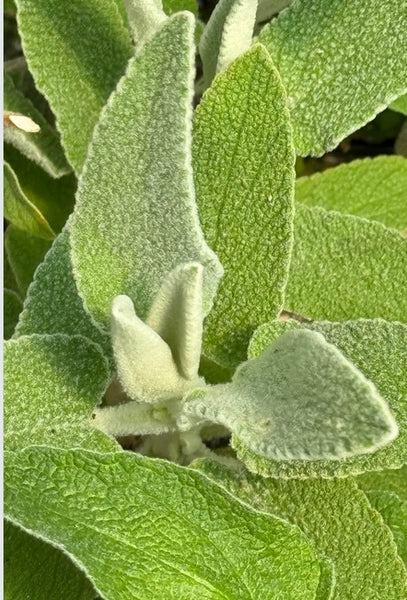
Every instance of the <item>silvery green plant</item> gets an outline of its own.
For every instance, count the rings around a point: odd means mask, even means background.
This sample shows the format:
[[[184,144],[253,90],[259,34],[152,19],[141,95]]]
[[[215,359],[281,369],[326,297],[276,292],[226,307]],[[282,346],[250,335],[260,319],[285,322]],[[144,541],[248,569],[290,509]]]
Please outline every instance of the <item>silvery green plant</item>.
[[[5,351],[5,565],[6,599],[157,600],[185,599],[398,600],[407,596],[407,159],[396,154],[354,161],[316,175],[295,178],[303,157],[322,156],[389,106],[394,113],[407,115],[407,4],[398,0],[277,0],[220,0],[206,26],[197,19],[192,2],[144,0],[15,0],[24,56],[5,63],[4,104],[7,115],[4,178],[6,230]],[[202,63],[202,76],[195,75],[197,49]]]

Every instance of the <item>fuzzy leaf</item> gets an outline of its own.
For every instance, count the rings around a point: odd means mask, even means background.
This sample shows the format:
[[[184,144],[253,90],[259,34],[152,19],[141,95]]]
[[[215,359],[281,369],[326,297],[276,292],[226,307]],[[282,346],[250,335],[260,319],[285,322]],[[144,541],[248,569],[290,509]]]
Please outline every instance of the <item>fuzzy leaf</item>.
[[[66,160],[60,142],[59,136],[57,132],[34,106],[30,100],[24,97],[22,93],[16,88],[12,79],[6,72],[3,79],[4,85],[4,110],[19,113],[32,118],[34,122],[40,126],[40,130],[37,134],[26,133],[13,128],[5,127],[4,134],[5,141],[11,144],[46,171],[51,177],[59,177],[69,172],[71,169]]]
[[[135,43],[138,49],[142,47],[145,43],[149,41],[161,27],[166,20],[166,16],[163,10],[161,0],[124,0],[125,5],[129,22]]]
[[[4,351],[4,441],[6,449],[17,450],[32,445],[47,445],[62,447],[85,447],[103,450],[115,449],[114,442],[92,427],[91,418],[92,410],[100,401],[108,382],[108,372],[107,363],[97,345],[80,336],[67,336],[59,334],[51,336],[32,335],[5,342]]]
[[[4,600],[94,600],[96,592],[86,578],[63,552],[42,540],[31,535],[6,520],[4,526]]]
[[[356,160],[308,177],[304,177],[297,180],[295,194],[297,201],[308,206],[320,206],[328,210],[336,210],[340,212],[382,222],[385,225],[403,231],[407,229],[407,159],[395,156],[380,156],[373,159]]]
[[[346,457],[373,452],[393,440],[398,434],[397,426],[387,406],[371,383],[332,345],[326,343],[321,334],[302,330],[296,330],[287,333],[264,351],[258,358],[248,361],[238,368],[230,384],[217,385],[206,390],[192,392],[185,405],[189,414],[222,424],[232,431],[232,445],[238,448],[240,457],[245,461],[245,449],[278,462],[290,462],[300,460],[310,463],[323,460],[337,461]]]
[[[55,235],[48,222],[38,209],[29,200],[22,190],[17,177],[14,171],[8,163],[4,163],[4,217],[20,229],[27,231],[33,235],[46,239],[53,239]]]
[[[219,0],[203,32],[199,45],[199,49],[203,64],[204,84],[208,88],[215,76],[225,70],[231,62],[250,48],[252,40],[258,4],[258,0]]]
[[[400,323],[390,323],[381,319],[361,320],[339,323],[317,322],[301,325],[322,333],[328,342],[335,345],[368,379],[374,383],[380,394],[387,402],[395,418],[399,428],[399,435],[394,442],[372,454],[336,461],[321,461],[317,464],[311,464],[306,461],[297,461],[290,464],[263,459],[259,456],[244,450],[244,460],[248,468],[262,475],[287,478],[328,477],[338,477],[359,474],[365,472],[392,468],[396,469],[407,463],[407,372],[407,326]],[[257,356],[278,337],[276,324],[271,324],[271,331],[267,323],[256,332],[250,347],[250,357]],[[299,323],[291,324],[291,327],[300,327]],[[283,333],[288,329],[284,323]]]
[[[241,467],[239,471],[232,471],[212,461],[196,461],[196,467],[243,501],[260,511],[277,515],[300,527],[312,542],[319,555],[332,562],[335,576],[335,586],[332,596],[333,600],[363,599],[368,600],[398,600],[405,597],[407,590],[407,574],[398,556],[392,536],[375,510],[371,508],[365,496],[350,478],[338,480],[288,481],[273,478],[267,479],[251,474]]]
[[[300,155],[321,155],[337,146],[340,141],[372,119],[395,99],[407,90],[407,37],[404,32],[407,18],[407,4],[398,0],[357,0],[340,0],[313,0],[311,7],[308,0],[296,0],[288,10],[284,11],[268,26],[263,29],[258,41],[266,46],[276,64],[288,94],[290,111],[292,116],[296,149]]]
[[[3,291],[3,335],[4,339],[9,339],[13,334],[19,318],[19,315],[23,307],[22,302],[17,293],[10,289],[4,288]]]
[[[193,145],[194,169],[198,207],[203,230],[209,245],[218,255],[225,268],[225,275],[220,284],[214,307],[205,323],[204,354],[226,366],[234,366],[244,359],[248,340],[255,327],[263,321],[278,315],[282,307],[291,251],[293,218],[294,154],[289,116],[285,104],[285,94],[278,75],[265,51],[260,45],[256,45],[218,77],[211,89],[207,91],[195,114]]]
[[[15,225],[9,225],[6,231],[5,238],[5,248],[8,260],[12,269],[22,295],[24,296],[33,278],[37,266],[41,263],[50,247],[51,242],[33,235],[14,226]]]
[[[190,164],[190,134],[188,122],[191,111],[193,67],[193,40],[194,18],[186,12],[170,18],[165,25],[130,64],[125,76],[110,99],[96,130],[85,173],[81,181],[71,231],[74,270],[80,292],[88,309],[95,319],[105,325],[109,325],[111,304],[115,295],[124,294],[131,298],[141,319],[145,319],[157,292],[168,273],[178,264],[195,260],[205,265],[205,312],[209,310],[221,271],[219,263],[204,241],[195,207]]]
[[[269,20],[274,16],[292,4],[293,0],[259,0],[256,18],[256,23],[262,23]]]
[[[102,108],[124,70],[132,51],[129,34],[124,25],[114,0],[72,0],[68,3],[64,0],[17,0],[17,19],[25,56],[38,88],[47,99],[57,118],[57,124],[68,159],[77,173],[81,171],[93,130]]]
[[[165,599],[194,598],[206,599],[233,598],[237,600],[251,598],[274,599],[279,595],[288,600],[310,600],[314,598],[319,576],[319,567],[313,550],[299,529],[269,515],[264,515],[245,506],[201,474],[166,462],[128,453],[101,454],[79,450],[69,451],[37,448],[8,456],[6,506],[7,515],[23,526],[52,540],[76,559],[105,600],[127,600],[131,598],[154,600],[161,597],[165,589]]]
[[[83,335],[102,347],[106,356],[110,358],[111,352],[110,341],[93,323],[88,313],[84,310],[82,301],[78,294],[75,282],[73,277],[70,256],[69,231],[67,227],[55,240],[43,263],[39,266],[28,292],[16,331],[17,335],[40,334],[54,334],[59,333],[71,335]]]
[[[285,308],[304,317],[315,319],[340,320],[381,317],[388,320],[407,322],[407,239],[378,223],[352,216],[344,215],[318,207],[309,207],[297,204],[296,208],[294,246],[285,300]]]

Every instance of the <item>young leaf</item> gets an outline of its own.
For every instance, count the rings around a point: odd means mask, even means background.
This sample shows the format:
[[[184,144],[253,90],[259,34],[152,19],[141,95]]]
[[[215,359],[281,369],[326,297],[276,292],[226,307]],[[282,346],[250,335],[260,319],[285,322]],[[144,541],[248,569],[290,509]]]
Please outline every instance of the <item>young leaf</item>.
[[[69,231],[67,226],[54,242],[43,263],[39,266],[28,292],[16,331],[17,335],[61,333],[71,335],[79,334],[92,340],[103,348],[104,352],[107,357],[111,356],[110,340],[95,325],[88,313],[84,310],[82,301],[78,294],[72,271],[70,256]]]
[[[407,575],[398,556],[392,536],[375,510],[371,508],[365,496],[350,478],[338,480],[287,481],[272,478],[268,479],[253,475],[243,469],[233,471],[213,461],[196,461],[194,466],[242,500],[260,511],[277,515],[300,527],[312,542],[319,555],[333,562],[335,585],[332,598],[336,600],[364,599],[377,600],[384,598],[394,600],[404,598],[407,592]]]
[[[31,117],[34,122],[38,124],[40,128],[39,132],[34,134],[7,127],[4,130],[4,135],[5,141],[13,145],[30,159],[34,161],[52,177],[59,177],[69,172],[71,169],[66,160],[60,142],[59,136],[55,129],[51,126],[43,116],[34,106],[29,99],[25,98],[15,86],[11,77],[5,72],[4,77],[4,110],[19,113]]]
[[[166,600],[185,598],[245,600],[251,598],[274,599],[279,596],[292,600],[310,600],[314,598],[319,576],[319,566],[313,549],[300,530],[270,515],[265,515],[245,506],[200,473],[162,461],[127,453],[100,454],[81,450],[61,450],[33,448],[19,453],[10,453],[7,462],[6,513],[12,520],[52,541],[71,555],[85,572],[101,596],[107,600],[126,600],[133,598],[152,600],[162,597],[164,589]]]
[[[7,227],[5,238],[5,248],[9,262],[14,274],[20,290],[23,296],[24,296],[33,278],[37,266],[41,263],[51,244],[49,240],[42,239],[18,228],[13,225]]]
[[[394,442],[372,454],[349,458],[339,461],[322,461],[312,464],[306,461],[296,461],[289,464],[264,459],[258,455],[245,450],[244,459],[248,468],[265,476],[290,478],[325,477],[338,477],[358,474],[368,471],[399,468],[407,462],[407,361],[406,357],[407,339],[407,326],[400,323],[390,323],[381,319],[361,320],[339,323],[319,322],[291,325],[311,328],[323,334],[328,342],[335,345],[368,379],[374,383],[380,394],[388,403],[399,428],[399,435]],[[278,336],[276,324],[271,324],[271,336],[268,335],[268,324],[260,328],[254,337],[249,356],[253,357],[258,355]]]
[[[9,339],[13,334],[16,326],[23,306],[20,297],[12,290],[5,288],[3,290],[3,339]]]
[[[24,193],[20,185],[15,173],[9,164],[5,162],[3,171],[4,179],[4,217],[18,228],[39,237],[46,239],[53,239],[55,235],[48,222],[38,209],[33,205]]]
[[[6,520],[4,524],[4,600],[94,600],[96,592],[85,576],[61,550],[30,534]]]
[[[199,226],[194,197],[190,158],[190,124],[194,54],[193,43],[194,18],[186,12],[170,18],[163,27],[134,60],[130,61],[128,69],[104,111],[96,130],[83,177],[80,183],[71,231],[74,270],[80,292],[89,311],[96,320],[108,327],[113,298],[120,294],[128,295],[134,303],[137,314],[144,320],[158,290],[168,273],[181,262],[197,261],[205,266],[204,309],[209,310],[221,271],[218,260],[206,244]]]
[[[314,319],[340,320],[381,317],[388,320],[407,322],[407,239],[378,223],[328,210],[318,207],[308,207],[297,203],[296,208],[294,245],[285,300],[285,309],[303,316]]]
[[[201,392],[193,391],[187,401],[186,408],[190,414],[225,425],[233,432],[232,445],[237,447],[240,458],[244,461],[246,448],[264,458],[284,462],[302,460],[310,463],[323,460],[337,461],[347,457],[373,452],[393,440],[398,434],[397,426],[387,406],[371,383],[332,345],[327,343],[321,334],[303,330],[295,330],[285,334],[257,358],[246,362],[238,368],[231,383],[211,387]]]
[[[373,159],[356,160],[308,177],[303,177],[296,181],[295,200],[308,206],[320,206],[328,210],[336,210],[340,212],[382,222],[386,226],[403,231],[407,229],[407,159],[395,156],[380,156]]]
[[[58,334],[51,336],[32,335],[5,342],[4,353],[4,442],[7,449],[16,450],[32,445],[47,444],[60,447],[85,447],[109,451],[116,448],[114,441],[92,427],[91,418],[92,410],[100,401],[108,382],[108,370],[107,363],[96,344],[80,336],[67,336]]]
[[[300,155],[321,155],[337,146],[340,141],[372,119],[395,99],[407,90],[407,64],[404,58],[407,53],[407,37],[405,33],[405,23],[407,19],[407,4],[398,0],[360,0],[356,2],[352,0],[313,0],[311,7],[308,0],[296,0],[288,10],[282,12],[270,25],[265,27],[259,37],[259,41],[266,46],[276,64],[288,94],[290,111],[292,116],[296,149]]]
[[[293,219],[294,153],[289,115],[285,105],[285,94],[278,75],[265,51],[260,45],[256,45],[247,53],[235,61],[215,82],[205,95],[195,114],[193,144],[194,172],[199,213],[206,239],[225,267],[225,275],[220,284],[214,307],[205,323],[204,342],[204,354],[225,366],[234,366],[244,359],[248,340],[255,327],[263,321],[278,315],[282,307],[291,251]]]
[[[203,32],[199,45],[199,49],[202,60],[205,87],[209,87],[215,76],[225,70],[231,62],[250,48],[254,29],[258,0],[219,0]]]
[[[126,8],[128,19],[136,46],[139,49],[152,38],[161,27],[167,18],[163,10],[161,0],[124,0],[124,4]]]
[[[102,108],[124,70],[132,51],[129,34],[124,25],[114,0],[72,0],[68,3],[64,0],[17,0],[17,19],[25,56],[38,88],[47,99],[57,118],[57,124],[68,159],[78,174],[81,170],[93,130]]]

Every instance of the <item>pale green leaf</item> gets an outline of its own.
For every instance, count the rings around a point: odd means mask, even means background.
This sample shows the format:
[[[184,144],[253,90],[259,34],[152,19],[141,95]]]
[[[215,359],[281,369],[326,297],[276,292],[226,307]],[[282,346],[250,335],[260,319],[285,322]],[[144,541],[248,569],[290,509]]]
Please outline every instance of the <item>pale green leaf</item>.
[[[293,0],[259,0],[259,2],[256,17],[256,22],[261,23],[267,21],[287,7],[292,4]]]
[[[17,293],[10,289],[4,288],[3,291],[3,335],[4,339],[9,339],[13,334],[23,307],[22,302],[20,298]]]
[[[366,378],[374,383],[380,394],[387,402],[399,428],[399,435],[394,442],[372,454],[336,461],[322,461],[312,464],[302,461],[297,461],[290,464],[268,460],[244,450],[244,459],[247,466],[252,470],[267,476],[290,478],[325,477],[337,477],[390,468],[396,469],[407,463],[407,332],[407,326],[400,323],[392,323],[379,319],[369,320],[368,319],[340,323],[318,322],[306,324],[293,324],[292,327],[309,327],[323,334],[328,342],[336,345],[347,358],[364,374]],[[271,324],[270,331],[268,324],[263,326],[257,331],[251,344],[249,356],[253,357],[258,355],[278,337],[278,324]],[[282,334],[288,329],[284,323]]]
[[[13,225],[7,227],[5,238],[5,248],[6,254],[22,295],[24,296],[33,278],[36,268],[40,264],[51,245],[51,241],[40,238],[18,228]]]
[[[258,0],[219,0],[203,32],[199,45],[199,51],[202,59],[204,80],[205,87],[209,87],[215,76],[225,70],[231,62],[250,48],[254,30]]]
[[[390,321],[407,322],[407,238],[377,222],[370,222],[362,218],[341,214],[335,211],[327,211],[319,207],[310,207],[296,204],[294,245],[284,306],[288,310],[308,318],[331,321],[353,319],[361,317],[370,318],[381,317]]]
[[[37,271],[33,282],[29,289],[22,313],[16,331],[17,335],[38,334],[52,334],[61,333],[71,335],[79,334],[92,340],[103,348],[106,356],[111,356],[110,340],[96,327],[88,313],[84,310],[82,301],[78,294],[72,271],[70,256],[69,233],[67,227],[56,239],[47,255]]]
[[[232,431],[232,446],[237,447],[239,457],[245,462],[245,451],[254,452],[263,458],[289,464],[297,460],[314,463],[313,468],[318,469],[318,460],[337,461],[344,458],[372,452],[394,440],[398,432],[393,416],[373,385],[332,345],[327,343],[321,334],[303,330],[295,330],[287,333],[264,351],[260,356],[241,365],[237,370],[231,383],[223,384],[192,392],[186,399],[186,410],[192,415],[224,425]]]
[[[399,600],[407,596],[407,574],[398,556],[392,536],[375,510],[371,508],[364,494],[359,490],[353,479],[304,481],[273,479],[266,479],[251,474],[241,467],[238,471],[233,471],[211,461],[206,460],[195,463],[198,468],[243,501],[263,512],[274,514],[300,527],[312,542],[319,555],[333,562],[335,585],[332,596],[333,600]],[[326,596],[320,600],[327,600]]]
[[[284,11],[260,33],[259,41],[265,45],[274,60],[287,90],[293,123],[296,149],[300,155],[314,155],[319,156],[336,147],[341,140],[371,120],[394,100],[407,90],[407,39],[405,25],[407,18],[407,4],[398,0],[339,0],[311,0],[296,0],[288,10]]]
[[[4,524],[4,600],[94,600],[96,595],[95,591],[84,575],[77,569],[69,558],[62,552],[44,541],[33,536],[6,520]]]
[[[84,447],[103,450],[115,449],[115,443],[102,433],[93,428],[91,417],[93,408],[99,403],[107,385],[109,373],[107,363],[97,345],[81,336],[67,336],[59,334],[53,336],[45,335],[24,336],[4,343],[4,441],[6,449],[17,450],[32,445],[47,445],[61,447]]]
[[[127,12],[128,20],[137,49],[140,49],[144,44],[150,40],[161,27],[166,20],[166,16],[163,9],[161,0],[123,0]]]
[[[407,94],[404,94],[395,100],[390,106],[392,109],[405,115],[407,115]]]
[[[20,229],[27,231],[33,235],[46,239],[53,239],[55,235],[48,222],[35,205],[31,203],[21,188],[17,176],[9,164],[5,162],[3,171],[4,181],[4,217]]]
[[[209,245],[218,255],[225,268],[225,275],[220,284],[214,307],[205,323],[204,354],[225,366],[234,366],[244,359],[249,336],[257,325],[278,315],[282,307],[291,249],[293,220],[294,154],[291,129],[284,91],[278,75],[265,51],[260,45],[256,45],[218,77],[211,89],[207,91],[195,114],[193,146],[194,170],[198,208],[203,229]]]
[[[4,137],[5,141],[11,144],[46,171],[51,177],[59,177],[69,172],[71,169],[66,160],[60,142],[59,136],[55,129],[51,126],[39,111],[37,110],[29,99],[24,97],[22,93],[16,88],[12,79],[6,72],[3,81],[4,90],[3,103],[4,110],[22,114],[31,118],[40,127],[40,131],[34,134],[25,132],[14,128],[8,127],[4,128]]]
[[[132,51],[129,33],[125,27],[114,0],[72,0],[68,3],[64,0],[17,0],[17,19],[25,56],[38,88],[44,94],[57,118],[57,124],[68,159],[77,173],[81,171],[93,130],[102,108],[124,70]]]
[[[328,210],[336,210],[340,212],[382,222],[385,225],[402,231],[407,229],[407,159],[395,156],[380,156],[373,159],[356,160],[308,177],[299,178],[296,183],[295,197],[297,201],[308,206],[320,206]]]
[[[145,319],[155,296],[168,273],[179,264],[196,260],[204,265],[204,310],[209,310],[221,271],[217,258],[205,243],[199,224],[195,203],[190,158],[190,123],[194,60],[193,34],[194,20],[192,15],[182,13],[169,18],[165,25],[131,63],[104,111],[96,130],[83,177],[80,183],[71,231],[74,268],[79,290],[89,311],[97,321],[108,327],[112,300],[118,294],[128,295],[134,303],[138,316]]]
[[[158,460],[153,460],[131,453],[102,454],[77,450],[69,451],[37,448],[10,455],[7,460],[6,514],[21,525],[51,540],[70,554],[85,571],[101,596],[107,600],[156,600],[164,596],[166,600],[193,599],[207,600],[260,598],[264,600],[274,600],[279,596],[287,600],[310,600],[314,598],[319,576],[319,567],[314,551],[300,530],[270,515],[263,514],[245,506],[200,473]]]

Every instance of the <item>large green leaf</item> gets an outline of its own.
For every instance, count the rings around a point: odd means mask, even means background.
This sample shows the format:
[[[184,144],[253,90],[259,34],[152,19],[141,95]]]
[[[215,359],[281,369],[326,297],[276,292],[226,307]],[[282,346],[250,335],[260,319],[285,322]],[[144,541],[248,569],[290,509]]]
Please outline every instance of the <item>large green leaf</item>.
[[[395,99],[407,90],[407,38],[405,28],[407,17],[407,4],[398,0],[315,0],[298,0],[262,31],[258,40],[266,46],[275,62],[287,90],[293,122],[296,148],[300,155],[320,155],[337,146],[342,139],[372,119]]]
[[[334,210],[382,222],[385,225],[403,231],[407,229],[407,159],[395,156],[380,156],[374,159],[357,160],[323,172],[297,180],[295,193],[297,201],[308,206],[320,206],[328,210]]]
[[[219,0],[204,30],[200,40],[199,49],[202,60],[205,87],[209,87],[215,76],[227,68],[232,61],[249,49],[252,41],[258,3],[258,0]]]
[[[71,555],[84,570],[102,597],[107,600],[155,600],[164,596],[167,600],[199,598],[203,600],[260,598],[270,600],[280,596],[288,600],[310,600],[314,598],[319,576],[319,565],[313,549],[300,531],[281,520],[246,507],[200,473],[165,462],[127,453],[102,454],[78,450],[70,451],[34,448],[7,456],[6,494],[5,498],[6,514],[21,525],[55,542]]]
[[[64,0],[17,0],[17,18],[25,56],[38,88],[48,100],[57,118],[57,124],[68,159],[78,174],[81,170],[93,130],[102,108],[124,70],[132,51],[129,34],[124,25],[114,0],[72,0],[68,3]]]
[[[91,418],[92,411],[99,402],[108,382],[108,365],[97,345],[81,336],[67,336],[58,334],[53,336],[45,335],[26,336],[5,342],[4,353],[4,442],[7,449],[17,450],[30,445],[43,444],[60,447],[85,447],[103,450],[111,450],[116,447],[112,440],[92,427]]]
[[[194,54],[193,40],[194,20],[192,15],[183,13],[171,17],[156,35],[130,63],[127,71],[110,100],[97,127],[83,177],[80,183],[71,231],[74,270],[80,292],[88,309],[96,320],[108,327],[112,300],[117,295],[126,293],[133,301],[138,315],[144,319],[158,290],[168,273],[178,264],[193,261],[201,262],[205,267],[205,311],[209,309],[221,270],[218,260],[206,244],[199,226],[194,197],[190,156],[190,124]]]
[[[42,261],[51,244],[49,240],[42,239],[18,228],[13,225],[9,225],[6,231],[5,238],[5,246],[6,254],[22,295],[24,296],[33,278],[36,268]]]
[[[207,91],[195,115],[193,145],[194,169],[199,214],[206,239],[225,267],[225,275],[220,284],[214,307],[205,324],[204,353],[222,364],[234,366],[244,358],[249,337],[257,325],[278,315],[282,307],[292,242],[294,167],[294,151],[285,95],[278,75],[265,51],[260,45],[256,45],[218,77],[211,89]]]
[[[364,317],[369,318],[381,317],[390,321],[407,322],[407,240],[398,233],[378,223],[317,207],[310,207],[296,204],[294,245],[288,283],[286,289],[285,308],[305,317],[335,321]]]
[[[290,464],[267,460],[242,448],[245,462],[250,469],[267,476],[290,478],[325,477],[343,476],[377,470],[398,468],[407,463],[407,341],[407,326],[400,323],[392,323],[379,319],[369,320],[368,319],[338,323],[319,322],[299,324],[291,321],[289,327],[308,327],[323,334],[327,341],[337,346],[342,352],[368,379],[374,383],[382,397],[387,401],[399,428],[399,435],[395,441],[372,454],[335,461],[322,461],[312,464],[305,461],[294,461]],[[249,349],[249,357],[257,356],[277,338],[279,326],[283,325],[280,332],[285,334],[288,324],[273,324],[261,326],[256,332]]]
[[[109,338],[96,327],[89,314],[84,310],[83,303],[78,294],[72,271],[70,256],[69,231],[67,227],[56,239],[52,247],[37,271],[28,292],[16,331],[17,335],[38,334],[51,334],[60,333],[70,335],[82,335],[92,340],[103,348],[107,357],[111,354]]]
[[[4,110],[20,113],[33,119],[34,122],[40,126],[40,131],[37,133],[30,133],[7,127],[4,131],[5,140],[13,145],[29,158],[35,162],[45,170],[50,175],[54,177],[58,177],[69,172],[71,170],[66,160],[60,143],[59,136],[55,129],[51,126],[37,109],[33,105],[29,99],[25,98],[15,86],[11,77],[5,72],[4,79],[4,94],[3,98],[4,106]]]
[[[59,549],[29,534],[6,520],[4,526],[4,600],[94,600],[96,592],[84,575],[77,569],[69,558]]]
[[[4,339],[9,339],[13,334],[19,318],[22,308],[22,302],[20,298],[17,293],[10,289],[4,288],[3,291],[3,334]]]
[[[332,600],[388,600],[405,598],[407,593],[407,574],[398,556],[392,536],[375,510],[371,508],[365,496],[357,487],[354,480],[346,479],[329,481],[321,479],[313,481],[285,481],[271,478],[266,480],[261,477],[253,475],[243,469],[234,472],[210,460],[196,462],[196,467],[223,486],[240,499],[259,510],[277,515],[300,527],[313,543],[316,550],[333,564],[335,585]]]
[[[321,334],[300,329],[289,332],[265,350],[260,356],[241,365],[237,370],[231,383],[210,387],[201,391],[195,390],[187,399],[186,409],[193,415],[224,425],[232,431],[232,445],[237,447],[241,458],[245,461],[245,451],[258,454],[266,463],[268,458],[275,462],[290,465],[298,460],[303,461],[317,472],[320,460],[338,461],[344,458],[372,452],[392,441],[398,435],[397,427],[387,406],[371,383],[332,345],[327,343]]]

